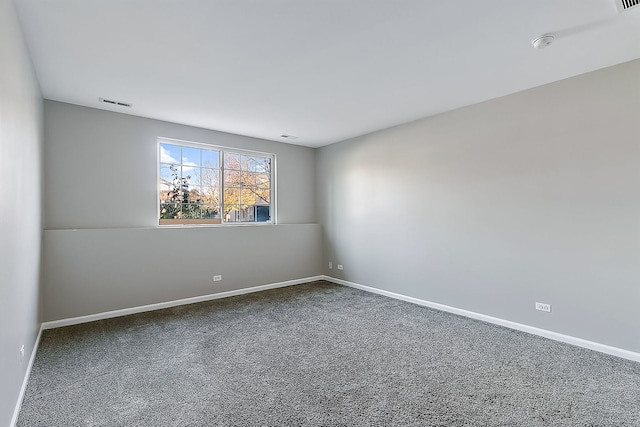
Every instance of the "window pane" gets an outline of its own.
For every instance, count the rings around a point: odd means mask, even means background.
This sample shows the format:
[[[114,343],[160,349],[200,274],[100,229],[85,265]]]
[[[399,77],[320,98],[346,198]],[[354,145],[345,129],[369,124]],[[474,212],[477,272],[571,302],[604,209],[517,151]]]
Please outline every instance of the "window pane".
[[[201,217],[201,210],[199,205],[191,204],[183,204],[182,207],[182,218],[185,219],[197,219]]]
[[[184,196],[184,192],[182,191],[182,187],[171,184],[172,185],[161,185],[161,191],[160,195],[161,197],[161,201],[165,201],[175,203],[179,203],[183,200]]]
[[[202,150],[201,156],[202,160],[202,166],[210,168],[217,168],[216,169],[220,167],[219,162],[220,164],[219,155],[219,151],[207,150]]]
[[[265,157],[257,156],[242,156],[242,169],[247,171],[258,172],[268,172],[268,166],[270,159]]]
[[[190,203],[202,204],[202,191],[200,187],[190,187],[190,188],[187,194],[187,201]]]
[[[163,183],[161,183],[160,186],[160,200],[161,202],[165,202],[169,200],[171,189],[171,185]]]
[[[251,171],[255,170],[255,161],[252,156],[248,156],[244,155],[241,158],[241,169],[244,171]]]
[[[253,170],[257,172],[264,172],[269,173],[270,171],[270,158],[260,157],[255,157],[255,166]]]
[[[241,205],[242,221],[245,222],[254,222],[255,220],[254,214],[255,210],[254,206]]]
[[[201,171],[201,183],[203,187],[219,187],[220,183],[219,182],[220,171],[217,169],[206,169],[202,168]]]
[[[240,211],[239,213],[240,207],[237,205],[229,205],[225,203],[224,210],[224,221],[227,222],[236,222],[240,221]]]
[[[160,144],[160,162],[163,163],[180,164],[181,154],[181,147],[176,145]]]
[[[166,164],[160,164],[160,179],[161,183],[171,183],[176,176],[180,176],[179,175],[178,171],[181,169],[177,166]]]
[[[270,188],[270,178],[269,174],[265,173],[257,173],[255,177],[256,185],[257,187],[262,188]]]
[[[245,205],[232,205],[225,209],[225,216],[224,218],[225,222],[266,222],[270,221],[270,206],[266,205],[265,206]]]
[[[202,218],[219,218],[220,216],[218,205],[205,205],[201,207],[202,211]]]
[[[225,216],[225,222],[254,222],[254,207],[245,205],[232,205],[228,211]]]
[[[241,192],[241,202],[242,204],[251,205],[255,204],[256,200],[255,192],[251,189],[242,189]]]
[[[241,169],[240,164],[240,157],[242,157],[238,154],[226,152],[224,154],[224,168],[228,170],[239,170]]]
[[[225,186],[242,187],[255,187],[255,174],[251,172],[231,170],[225,170]]]
[[[224,202],[225,206],[228,205],[233,205],[240,204],[240,189],[234,188],[225,188],[223,198],[224,196]]]
[[[182,147],[182,164],[190,166],[200,166],[200,152],[203,150],[189,147]]]
[[[182,166],[182,177],[186,179],[187,185],[192,186],[199,186],[201,183],[200,179],[201,173],[201,169],[188,166]]]
[[[265,222],[270,221],[271,217],[270,216],[270,206],[266,205],[267,206],[256,206],[255,208],[256,222]]]
[[[162,203],[160,206],[160,219],[175,219],[180,217],[180,204],[174,203]]]
[[[202,203],[209,205],[214,205],[219,206],[220,203],[219,192],[218,188],[210,187],[203,187],[202,190],[203,191],[202,198]]]
[[[255,187],[256,185],[256,174],[252,172],[242,172],[242,185],[248,187]]]
[[[268,189],[256,189],[255,192],[255,204],[258,205],[269,205],[271,200],[270,201],[271,191]]]
[[[241,171],[231,170],[224,170],[224,185],[227,187],[241,187],[243,184],[243,174]]]

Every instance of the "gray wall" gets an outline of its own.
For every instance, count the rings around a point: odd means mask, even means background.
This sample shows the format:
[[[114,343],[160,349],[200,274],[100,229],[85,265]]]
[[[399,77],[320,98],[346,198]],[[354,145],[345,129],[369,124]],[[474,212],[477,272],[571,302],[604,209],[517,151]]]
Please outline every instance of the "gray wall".
[[[55,320],[168,301],[309,277],[318,275],[322,256],[320,226],[316,224],[292,224],[294,225],[210,227],[181,229],[177,228],[108,229],[64,230],[45,230],[44,235],[44,258],[45,286],[43,290],[44,320]],[[213,282],[212,277],[219,274],[223,275],[223,281]]]
[[[0,184],[0,324],[0,425],[7,427],[10,423],[39,327],[38,318],[38,296],[40,265],[40,248],[42,225],[42,178],[41,174],[42,150],[42,104],[40,92],[21,33],[12,2],[8,0],[0,0]],[[19,356],[19,348],[25,345],[25,357],[21,364]]]
[[[640,353],[640,284],[640,61],[634,61],[318,149],[318,207],[323,230],[326,274],[365,285],[460,308],[634,351]],[[552,313],[534,311],[534,302],[551,303]],[[335,270],[336,263],[344,264],[344,271]],[[328,270],[327,261],[334,261],[334,270]]]
[[[251,138],[45,100],[45,217],[42,312],[44,321],[54,320],[308,277],[321,274],[321,228],[316,222],[315,149]],[[276,153],[278,225],[262,225],[191,228],[157,228],[157,136]],[[223,282],[212,283],[212,275],[223,274]]]
[[[45,101],[45,229],[58,229],[155,227],[157,223],[157,137],[165,137],[237,148],[275,153],[277,166],[277,212],[279,224],[316,223],[315,170],[315,149],[219,132],[51,101]]]

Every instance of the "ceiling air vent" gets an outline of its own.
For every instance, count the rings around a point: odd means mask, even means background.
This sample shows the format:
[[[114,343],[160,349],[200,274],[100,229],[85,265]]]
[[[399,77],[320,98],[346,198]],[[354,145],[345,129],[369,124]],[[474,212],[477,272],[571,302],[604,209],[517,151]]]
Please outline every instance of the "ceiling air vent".
[[[298,139],[298,137],[293,135],[285,134],[281,134],[280,137],[286,139],[290,140],[294,140]]]
[[[119,101],[102,98],[98,98],[100,102],[118,106],[121,106],[131,108],[132,106],[132,104]]]
[[[624,11],[637,6],[640,5],[640,0],[615,0],[615,3],[617,8],[620,13]]]

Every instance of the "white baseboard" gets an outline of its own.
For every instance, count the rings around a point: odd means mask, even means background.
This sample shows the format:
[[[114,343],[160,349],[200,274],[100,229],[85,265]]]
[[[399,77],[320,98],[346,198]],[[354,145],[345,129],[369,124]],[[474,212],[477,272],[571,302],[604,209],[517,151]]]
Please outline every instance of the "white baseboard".
[[[38,348],[42,333],[43,329],[42,325],[41,325],[33,347],[27,368],[24,377],[23,381],[13,415],[11,422],[9,426],[11,427],[15,427],[17,422],[23,400],[28,382]]]
[[[309,277],[281,282],[228,291],[200,296],[158,303],[116,310],[83,316],[52,321],[44,322],[41,329],[50,329],[95,321],[156,310],[195,303],[251,293],[315,281],[322,280],[323,276]]]
[[[509,328],[573,345],[604,353],[633,361],[640,362],[640,353],[618,348],[547,330],[478,313],[404,295],[359,284],[328,276],[321,276],[324,280],[381,295],[427,307],[502,326]]]

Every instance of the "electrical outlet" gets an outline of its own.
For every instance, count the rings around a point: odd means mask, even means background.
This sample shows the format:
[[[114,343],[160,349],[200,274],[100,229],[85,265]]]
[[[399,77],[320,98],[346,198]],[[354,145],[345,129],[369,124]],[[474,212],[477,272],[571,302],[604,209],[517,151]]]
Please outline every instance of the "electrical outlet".
[[[337,266],[338,271],[339,270],[343,270],[343,265],[339,264]]]
[[[331,269],[332,269],[332,264],[331,260],[328,264],[328,268]]]
[[[536,302],[535,305],[536,310],[548,312],[551,312],[551,304],[541,303]]]
[[[19,351],[20,355],[20,362],[22,363],[24,359],[25,349],[24,350],[24,345],[22,345]]]
[[[222,275],[214,275],[213,277],[213,281],[215,282],[223,280],[222,279]]]

